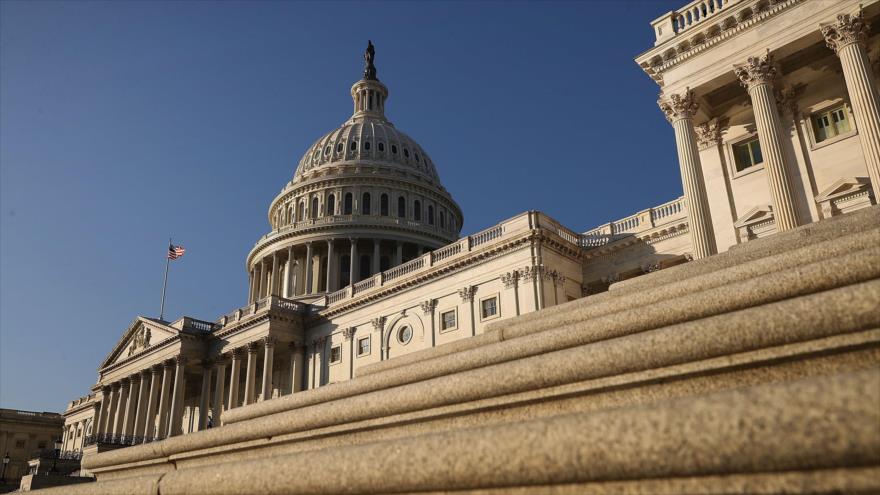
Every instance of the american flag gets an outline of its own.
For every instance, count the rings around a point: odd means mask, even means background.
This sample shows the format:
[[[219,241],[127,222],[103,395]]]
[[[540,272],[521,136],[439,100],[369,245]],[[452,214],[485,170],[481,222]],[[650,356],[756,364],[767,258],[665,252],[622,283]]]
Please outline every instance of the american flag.
[[[183,256],[185,252],[185,247],[178,245],[169,244],[168,252],[166,257],[171,260],[175,260]]]

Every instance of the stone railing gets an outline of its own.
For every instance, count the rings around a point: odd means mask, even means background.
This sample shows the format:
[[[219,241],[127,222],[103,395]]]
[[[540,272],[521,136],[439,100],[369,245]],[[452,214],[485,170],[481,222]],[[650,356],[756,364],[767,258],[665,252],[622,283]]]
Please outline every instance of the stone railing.
[[[325,306],[331,306],[346,302],[367,292],[371,292],[398,282],[403,279],[416,274],[426,272],[437,266],[453,263],[469,255],[472,251],[501,242],[533,229],[542,229],[553,233],[577,247],[582,245],[582,236],[564,227],[556,221],[540,212],[526,212],[499,224],[440,248],[385,271],[329,294],[324,297]]]
[[[348,214],[344,215],[323,216],[313,219],[306,219],[294,222],[283,226],[261,237],[257,243],[258,245],[267,240],[283,235],[326,225],[367,225],[398,226],[450,238],[454,234],[453,230],[440,228],[436,221],[433,226],[425,221],[416,221],[404,218],[389,216]]]
[[[624,236],[638,234],[666,224],[686,218],[687,214],[684,196],[653,208],[646,209],[617,221],[607,223],[584,233],[580,236],[582,246],[587,248],[600,247]]]
[[[682,33],[692,30],[698,26],[715,22],[712,18],[744,0],[694,0],[683,7],[662,16],[651,23],[656,39],[655,45],[660,44]]]
[[[208,333],[212,332],[216,328],[216,324],[211,322],[185,317],[184,316],[183,321],[182,329],[190,331],[204,333]]]
[[[234,323],[246,318],[271,309],[278,309],[290,311],[302,314],[308,312],[308,305],[303,303],[275,296],[271,296],[259,300],[247,306],[245,306],[218,318],[217,323],[223,326]]]

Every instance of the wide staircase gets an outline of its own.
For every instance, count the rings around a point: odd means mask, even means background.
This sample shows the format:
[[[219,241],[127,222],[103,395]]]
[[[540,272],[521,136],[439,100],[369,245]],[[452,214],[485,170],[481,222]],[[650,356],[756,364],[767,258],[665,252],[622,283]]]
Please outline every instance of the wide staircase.
[[[880,210],[877,206],[736,246],[728,252],[615,284],[608,292],[495,324],[483,335],[362,368],[356,379],[225,412],[223,427],[85,458],[82,464],[97,475],[98,483],[49,490],[54,493],[209,494],[270,493],[702,493],[880,493]]]

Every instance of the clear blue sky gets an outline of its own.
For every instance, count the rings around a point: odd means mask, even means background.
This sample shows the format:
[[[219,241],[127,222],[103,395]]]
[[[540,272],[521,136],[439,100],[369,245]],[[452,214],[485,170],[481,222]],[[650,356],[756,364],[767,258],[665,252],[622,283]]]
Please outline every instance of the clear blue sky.
[[[379,78],[391,89],[387,112],[391,121],[418,141],[433,158],[444,184],[465,211],[464,235],[529,209],[540,209],[579,232],[679,196],[681,189],[672,131],[655,104],[659,88],[633,63],[633,57],[652,46],[651,20],[686,1],[658,2],[346,2],[0,2],[0,291],[0,407],[62,411],[67,401],[87,393],[96,378],[96,369],[137,314],[157,316],[168,236],[187,247],[186,257],[172,265],[166,315],[172,319],[184,314],[211,320],[246,303],[245,255],[267,228],[268,203],[291,177],[303,152],[317,137],[341,124],[351,113],[350,85],[360,77],[366,39],[374,41]]]

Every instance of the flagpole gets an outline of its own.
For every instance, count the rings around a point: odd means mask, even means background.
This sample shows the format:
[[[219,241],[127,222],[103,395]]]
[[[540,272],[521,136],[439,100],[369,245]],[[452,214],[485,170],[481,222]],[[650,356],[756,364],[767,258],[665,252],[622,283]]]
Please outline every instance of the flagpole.
[[[170,257],[168,256],[168,252],[166,252],[166,265],[165,269],[163,285],[161,302],[160,311],[160,316],[159,320],[164,322],[164,306],[166,291],[168,274],[170,262]],[[172,239],[169,237],[169,251],[172,244]]]

